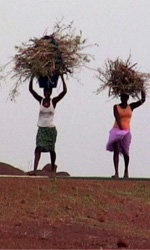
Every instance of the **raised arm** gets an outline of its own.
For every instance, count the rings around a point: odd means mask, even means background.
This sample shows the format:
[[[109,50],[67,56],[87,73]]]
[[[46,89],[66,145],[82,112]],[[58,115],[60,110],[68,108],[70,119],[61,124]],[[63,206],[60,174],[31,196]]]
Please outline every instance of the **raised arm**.
[[[139,101],[131,103],[130,106],[132,110],[140,106],[145,102],[146,98],[146,96],[145,91],[141,91],[141,99]]]
[[[55,108],[57,103],[58,102],[64,97],[67,92],[67,89],[65,81],[63,75],[60,75],[62,81],[63,87],[63,89],[61,93],[56,97],[54,97],[52,101],[53,101],[53,104]]]
[[[42,97],[37,94],[33,89],[33,78],[35,77],[32,76],[29,83],[29,90],[31,94],[32,94],[35,99],[41,103]]]

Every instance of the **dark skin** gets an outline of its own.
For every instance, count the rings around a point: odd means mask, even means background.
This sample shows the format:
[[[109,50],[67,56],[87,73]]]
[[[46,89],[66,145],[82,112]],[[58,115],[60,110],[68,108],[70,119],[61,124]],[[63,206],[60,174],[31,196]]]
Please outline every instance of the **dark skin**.
[[[114,154],[113,158],[115,171],[115,176],[114,174],[113,178],[118,178],[119,176],[118,170],[119,160],[119,155],[120,141],[118,141],[114,143]],[[142,105],[145,101],[145,92],[143,91],[141,91],[141,99],[139,101],[129,104],[131,108],[132,112],[135,108],[137,108]],[[129,155],[126,154],[126,152],[121,152],[123,153],[124,161],[125,165],[124,178],[128,178],[128,171],[129,159]],[[122,94],[120,98],[121,99],[121,103],[118,105],[123,109],[127,108],[129,96],[126,94]],[[114,105],[114,114],[116,121],[118,125],[121,130],[123,129],[119,115],[117,109],[116,105]]]
[[[33,88],[33,77],[31,77],[29,85],[29,90],[30,92],[37,101],[41,104],[42,99],[43,101],[43,106],[47,108],[51,105],[50,104],[51,98],[50,98],[52,93],[52,89],[44,90],[44,98],[36,93]],[[65,83],[63,75],[61,75],[62,85],[63,83],[63,89],[61,93],[57,96],[52,99],[52,102],[55,109],[57,104],[63,97],[64,97],[67,92],[67,90],[66,83]],[[42,149],[43,148],[37,147],[36,147],[35,151],[34,168],[33,174],[36,175],[36,172],[41,155]],[[54,176],[55,175],[56,169],[55,160],[56,162],[56,152],[54,151],[50,151],[50,156],[52,168],[52,172]]]

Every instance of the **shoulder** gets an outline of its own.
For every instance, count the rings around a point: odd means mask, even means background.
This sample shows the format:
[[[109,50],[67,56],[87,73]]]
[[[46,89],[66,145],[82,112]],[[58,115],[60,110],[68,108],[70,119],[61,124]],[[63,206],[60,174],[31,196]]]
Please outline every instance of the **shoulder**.
[[[39,103],[42,104],[43,102],[43,97],[39,98]]]
[[[118,113],[118,105],[116,103],[113,107],[113,110],[114,114]]]
[[[115,109],[117,109],[119,105],[117,104],[116,104],[112,107]]]
[[[56,101],[55,97],[50,100],[50,101],[55,109],[56,105]]]

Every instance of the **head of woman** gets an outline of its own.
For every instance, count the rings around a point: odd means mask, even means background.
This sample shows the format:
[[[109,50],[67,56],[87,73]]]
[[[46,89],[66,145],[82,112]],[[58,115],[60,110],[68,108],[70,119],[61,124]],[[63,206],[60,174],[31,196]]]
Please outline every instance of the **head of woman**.
[[[120,96],[121,102],[125,104],[128,102],[129,96],[127,93],[122,93]]]

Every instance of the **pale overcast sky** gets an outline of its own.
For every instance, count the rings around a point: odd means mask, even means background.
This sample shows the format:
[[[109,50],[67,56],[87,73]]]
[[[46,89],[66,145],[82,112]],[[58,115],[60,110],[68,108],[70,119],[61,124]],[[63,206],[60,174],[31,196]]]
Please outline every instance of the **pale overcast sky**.
[[[132,61],[138,63],[138,67],[141,71],[150,72],[150,0],[30,0],[0,0],[0,46],[1,50],[0,65],[6,64],[15,53],[15,46],[27,41],[33,37],[41,37],[46,29],[51,34],[55,23],[63,17],[66,24],[73,20],[77,31],[82,30],[83,37],[87,38],[89,43],[98,43],[100,47],[92,47],[88,51],[95,56],[95,61],[91,62],[89,66],[93,68],[103,67],[106,58],[115,59],[119,57],[126,60],[131,52],[132,57]],[[99,81],[95,76],[95,72],[83,68],[75,77],[79,78],[80,82],[73,78],[66,79],[68,90],[67,96],[59,103],[56,109],[56,114],[55,121],[58,132],[56,147],[58,171],[67,171],[73,176],[111,176],[114,172],[112,159],[113,155],[105,150],[109,132],[114,122],[113,111],[113,105],[120,100],[108,98],[107,90],[97,96],[93,93],[99,85]],[[8,93],[13,84],[14,80],[8,79],[5,84],[1,81],[0,96],[0,161],[5,162],[26,171],[33,169],[35,141],[37,130],[37,123],[39,108],[38,102],[32,97],[28,91],[28,82],[24,83],[20,90],[20,94],[15,103],[11,102],[8,97]],[[132,141],[130,151],[130,159],[129,172],[131,177],[150,177],[150,100],[148,96],[145,104],[138,109],[134,111],[131,130],[132,134]],[[39,165],[39,169],[49,162],[49,154],[42,154]],[[123,174],[124,167],[122,157],[120,160],[120,173]],[[61,89],[61,83],[59,83],[57,88],[52,95],[58,94]],[[42,93],[37,86],[36,90]]]

